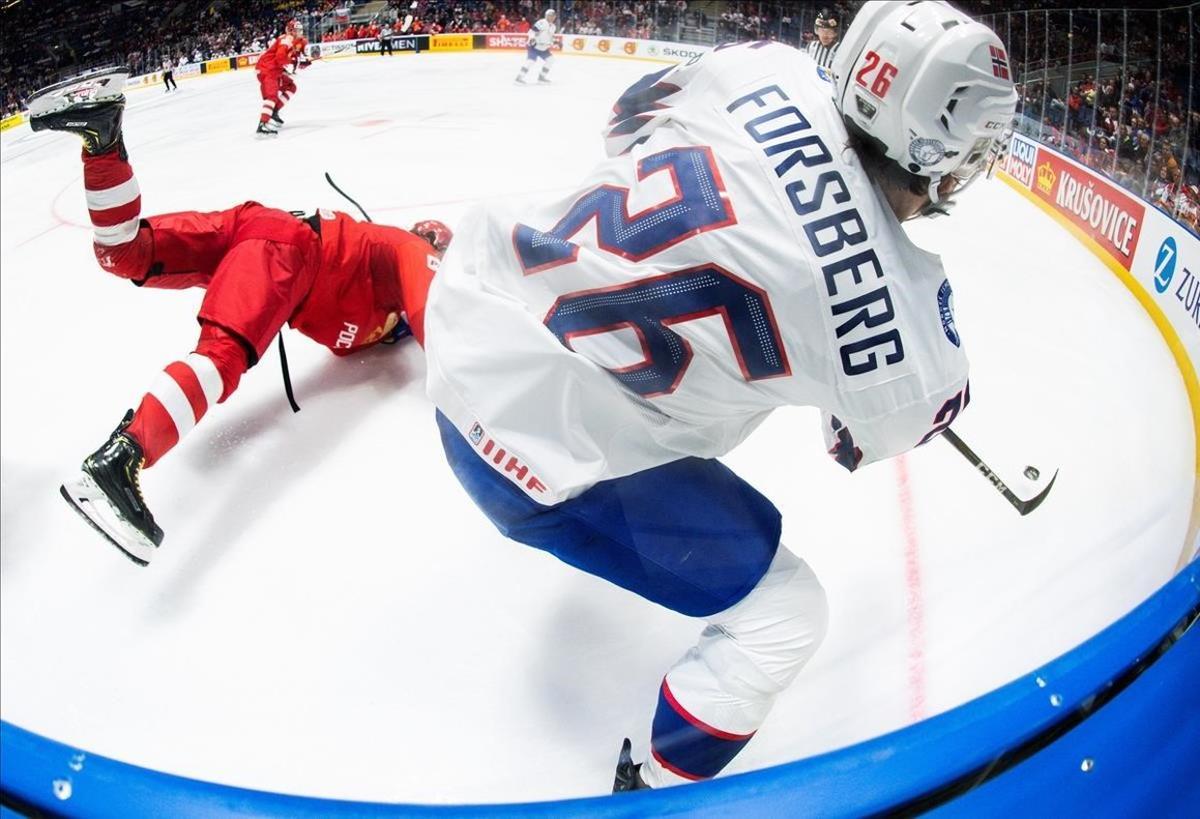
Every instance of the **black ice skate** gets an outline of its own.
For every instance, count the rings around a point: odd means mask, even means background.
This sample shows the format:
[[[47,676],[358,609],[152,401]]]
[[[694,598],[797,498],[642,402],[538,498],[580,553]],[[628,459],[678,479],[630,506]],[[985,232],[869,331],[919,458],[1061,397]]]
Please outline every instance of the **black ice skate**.
[[[273,110],[270,119],[278,125],[280,126],[284,125],[284,121],[280,117],[277,110]]]
[[[256,130],[256,135],[261,136],[278,136],[278,131],[269,127],[267,123],[260,122]]]
[[[631,742],[629,738],[625,738],[622,745],[616,769],[612,792],[617,793],[647,789],[651,788],[642,779],[640,775],[641,764],[634,764],[631,755]]]
[[[84,460],[79,477],[63,484],[59,490],[65,500],[98,531],[135,563],[144,566],[152,559],[163,539],[163,532],[156,524],[140,492],[139,477],[144,459],[142,447],[125,431],[134,417],[131,409],[103,446]]]
[[[125,69],[103,69],[50,86],[36,93],[29,101],[30,126],[33,131],[50,130],[74,133],[83,139],[85,151],[93,156],[119,149],[122,159],[127,158],[122,139],[122,120],[125,101],[123,86],[129,72]]]

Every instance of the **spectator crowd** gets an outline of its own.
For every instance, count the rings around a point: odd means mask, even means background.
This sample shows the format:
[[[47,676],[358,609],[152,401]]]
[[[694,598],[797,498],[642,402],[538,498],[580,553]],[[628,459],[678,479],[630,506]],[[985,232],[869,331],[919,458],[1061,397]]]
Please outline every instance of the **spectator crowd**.
[[[69,0],[27,0],[0,6],[0,73],[4,115],[19,110],[31,93],[57,80],[91,67],[118,64],[127,66],[135,75],[161,69],[164,60],[176,65],[260,50],[280,31],[282,22],[293,17],[316,19],[335,5],[334,0],[177,0],[173,2],[146,2],[135,5],[120,3],[80,3]]]
[[[1196,48],[1195,33],[1189,31],[1186,11],[1164,10],[1160,40],[1157,14],[1136,8],[1130,15],[1088,9],[1067,15],[1065,11],[1043,11],[1030,15],[1028,37],[1024,36],[1025,15],[999,16],[994,24],[1002,37],[1011,32],[1010,56],[1018,70],[1018,125],[1020,132],[1049,143],[1179,219],[1192,230],[1200,234],[1200,112],[1195,104],[1194,69],[1189,72],[1189,33]],[[1071,37],[1055,36],[1056,31],[1070,32]]]
[[[0,78],[4,114],[18,111],[31,92],[61,77],[98,64],[124,64],[136,74],[160,69],[165,59],[174,65],[261,50],[289,18],[300,17],[312,40],[372,38],[399,31],[410,14],[410,32],[526,31],[548,5],[556,8],[561,32],[716,43],[770,39],[804,47],[813,36],[813,22],[819,7],[833,11],[847,28],[861,0],[816,3],[682,0],[417,0],[391,0],[374,6],[369,20],[355,14],[355,0],[178,0],[171,2],[81,4],[65,0],[26,1],[0,6]],[[961,8],[992,26],[1006,43],[1018,83],[1020,131],[1051,143],[1184,221],[1195,230],[1200,213],[1200,116],[1196,109],[1192,57],[1197,43],[1186,12],[1072,8],[1069,3],[1032,1],[1015,13],[1001,0],[962,1]]]

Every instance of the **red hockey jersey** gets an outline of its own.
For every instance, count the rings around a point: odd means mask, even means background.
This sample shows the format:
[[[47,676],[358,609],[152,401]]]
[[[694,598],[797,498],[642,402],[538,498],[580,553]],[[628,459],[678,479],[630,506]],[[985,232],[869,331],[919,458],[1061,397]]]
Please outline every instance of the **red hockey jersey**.
[[[423,343],[425,298],[439,261],[435,250],[424,239],[400,228],[357,221],[343,213],[320,209],[321,257],[320,269],[306,298],[288,321],[292,327],[341,355],[369,346],[390,335],[400,321],[407,321],[417,341]]]
[[[295,64],[303,54],[306,41],[303,37],[294,37],[286,33],[275,38],[259,58],[255,69],[260,73],[282,73],[286,66]]]

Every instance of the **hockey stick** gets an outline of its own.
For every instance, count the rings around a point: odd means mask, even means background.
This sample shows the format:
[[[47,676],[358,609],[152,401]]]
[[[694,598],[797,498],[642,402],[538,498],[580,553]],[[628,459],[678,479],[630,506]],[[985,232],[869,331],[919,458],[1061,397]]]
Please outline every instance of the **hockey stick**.
[[[980,473],[984,475],[1001,494],[1016,508],[1020,515],[1024,516],[1035,510],[1045,500],[1052,488],[1057,477],[1058,470],[1056,470],[1049,483],[1039,494],[1028,500],[1023,500],[1013,493],[994,471],[989,467],[951,430],[947,428],[942,432],[942,436],[962,454]]]
[[[278,335],[278,349],[280,357],[282,377],[285,389],[285,393],[289,403],[294,413],[298,413],[301,409],[295,399],[283,338],[282,331]]]
[[[345,193],[332,179],[329,173],[325,172],[324,176],[328,183],[342,196],[356,207],[368,223],[373,221],[358,202]]]
[[[285,393],[293,412],[297,413],[301,410],[295,399],[290,374],[282,333],[281,331],[278,336],[278,347],[280,358],[282,375],[285,389]],[[340,194],[357,207],[368,222],[372,221],[363,208],[336,185],[327,171],[325,177],[329,184]]]

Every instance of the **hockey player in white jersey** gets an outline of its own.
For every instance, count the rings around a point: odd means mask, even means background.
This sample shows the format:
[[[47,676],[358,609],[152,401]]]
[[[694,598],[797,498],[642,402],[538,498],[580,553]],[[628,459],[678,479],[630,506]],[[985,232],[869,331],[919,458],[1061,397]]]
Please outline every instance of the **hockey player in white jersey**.
[[[1002,43],[990,30],[943,3],[878,2],[866,4],[839,49],[832,85],[809,57],[783,44],[757,42],[725,47],[639,80],[616,102],[603,161],[576,193],[540,207],[477,210],[464,221],[432,287],[426,316],[428,379],[448,460],[468,493],[503,533],[682,614],[706,619],[708,627],[662,680],[646,760],[635,766],[625,740],[613,790],[663,786],[715,776],[751,738],[771,708],[824,638],[827,612],[824,590],[806,563],[780,544],[781,516],[770,501],[718,461],[781,405],[819,406],[829,453],[849,471],[904,452],[937,437],[968,403],[967,362],[951,310],[950,286],[938,258],[912,245],[901,226],[905,220],[947,208],[950,198],[980,174],[1012,118],[1016,99]]]
[[[549,73],[553,57],[551,50],[557,30],[556,21],[556,13],[554,9],[546,9],[543,17],[535,22],[528,32],[527,58],[514,81],[519,84],[525,84],[525,78],[538,61],[542,63],[538,78],[539,83],[550,84]]]
[[[408,10],[404,16],[403,21],[399,23],[398,30],[400,34],[407,34],[411,31],[414,20],[414,16],[417,10],[418,6],[417,0],[413,0],[410,5]]]

